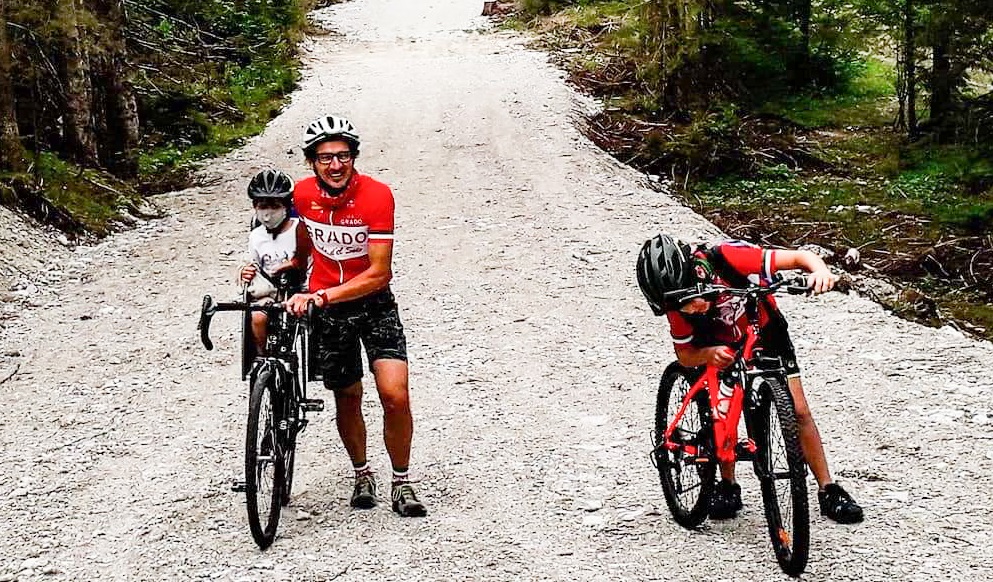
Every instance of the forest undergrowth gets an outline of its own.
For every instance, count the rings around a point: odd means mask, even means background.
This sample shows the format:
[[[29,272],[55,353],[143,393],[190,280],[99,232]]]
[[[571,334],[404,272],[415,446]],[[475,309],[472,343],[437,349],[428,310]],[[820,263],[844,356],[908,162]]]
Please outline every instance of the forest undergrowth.
[[[883,53],[859,52],[835,57],[836,78],[832,87],[749,94],[747,99],[727,91],[704,107],[676,110],[659,105],[659,93],[650,81],[651,63],[645,63],[643,15],[630,2],[565,3],[509,17],[507,25],[527,28],[538,35],[537,45],[553,54],[575,86],[603,101],[604,109],[587,120],[586,135],[619,160],[673,185],[675,195],[731,236],[759,244],[783,247],[811,246],[837,267],[890,282],[897,290],[873,298],[901,316],[934,326],[950,324],[979,337],[993,340],[993,157],[988,149],[922,132],[912,140],[895,124],[899,111],[895,68]],[[993,114],[993,101],[988,94],[970,102],[973,116]]]

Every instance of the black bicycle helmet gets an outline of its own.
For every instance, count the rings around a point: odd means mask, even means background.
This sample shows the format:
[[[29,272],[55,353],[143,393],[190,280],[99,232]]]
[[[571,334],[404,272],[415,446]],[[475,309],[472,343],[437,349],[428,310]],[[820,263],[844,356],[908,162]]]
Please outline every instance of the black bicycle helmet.
[[[655,315],[663,315],[666,310],[675,308],[678,302],[664,299],[665,292],[691,287],[693,280],[693,269],[690,247],[666,234],[659,234],[644,243],[638,256],[636,272],[639,286]]]
[[[318,144],[328,141],[337,140],[347,141],[354,156],[358,154],[360,142],[359,136],[353,125],[346,118],[330,115],[326,115],[316,119],[306,127],[301,144],[306,155],[310,158]]]
[[[267,169],[258,173],[253,177],[248,186],[247,191],[249,198],[253,200],[261,198],[278,199],[288,206],[291,204],[294,184],[290,176],[279,170],[271,169]]]

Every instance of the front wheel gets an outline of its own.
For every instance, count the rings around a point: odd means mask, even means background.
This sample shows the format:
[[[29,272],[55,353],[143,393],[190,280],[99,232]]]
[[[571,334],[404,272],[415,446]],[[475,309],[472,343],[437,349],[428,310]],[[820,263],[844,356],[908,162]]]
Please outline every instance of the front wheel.
[[[758,380],[750,407],[750,429],[758,447],[755,463],[756,474],[760,481],[763,500],[771,541],[780,567],[788,575],[797,577],[805,570],[809,549],[809,513],[806,480],[806,467],[799,440],[799,433],[793,401],[784,377],[771,376]]]
[[[276,416],[276,377],[272,369],[262,371],[257,375],[251,392],[246,440],[245,469],[245,486],[249,526],[253,537],[260,548],[265,549],[271,545],[275,537],[279,518],[282,484],[284,473],[282,456],[279,451],[279,437]]]
[[[283,507],[289,504],[294,473],[295,455],[296,437],[291,428],[290,436],[285,439],[283,454],[283,472],[284,476],[280,502]]]
[[[707,391],[700,391],[689,404],[669,440],[679,445],[673,451],[665,446],[665,432],[679,410],[695,379],[693,372],[674,362],[665,371],[661,380],[657,397],[653,459],[658,470],[665,500],[676,522],[684,527],[691,529],[699,527],[707,517],[712,494],[715,486],[716,463],[713,454],[713,431]]]

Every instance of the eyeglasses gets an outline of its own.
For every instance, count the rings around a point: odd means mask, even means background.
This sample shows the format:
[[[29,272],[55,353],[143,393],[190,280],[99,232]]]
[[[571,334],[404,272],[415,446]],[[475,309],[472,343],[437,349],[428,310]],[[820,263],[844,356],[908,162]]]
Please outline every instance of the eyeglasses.
[[[317,154],[315,157],[317,162],[324,165],[330,164],[333,160],[337,159],[339,163],[346,164],[353,160],[353,153],[350,151],[343,151],[339,152],[330,152]]]

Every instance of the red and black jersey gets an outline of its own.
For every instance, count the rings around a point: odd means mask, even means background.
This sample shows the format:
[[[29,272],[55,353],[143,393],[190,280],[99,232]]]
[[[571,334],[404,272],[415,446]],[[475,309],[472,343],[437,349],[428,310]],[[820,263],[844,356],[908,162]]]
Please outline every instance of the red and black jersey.
[[[677,345],[689,345],[695,347],[704,347],[718,345],[735,345],[743,339],[748,324],[743,298],[721,293],[716,299],[710,311],[705,314],[688,314],[675,310],[666,311],[673,341]],[[730,287],[741,287],[747,283],[766,284],[775,272],[774,263],[774,250],[766,249],[740,241],[727,241],[715,246],[693,252],[699,277],[710,276],[714,284]],[[770,320],[770,310],[776,310],[775,298],[770,296],[759,303],[759,323],[763,328]]]
[[[368,176],[355,172],[341,197],[332,198],[322,190],[315,177],[306,178],[296,184],[293,197],[296,210],[305,225],[313,245],[313,266],[308,285],[310,292],[340,285],[353,278],[370,266],[368,249],[370,244],[385,244],[394,242],[394,198],[388,186]]]

